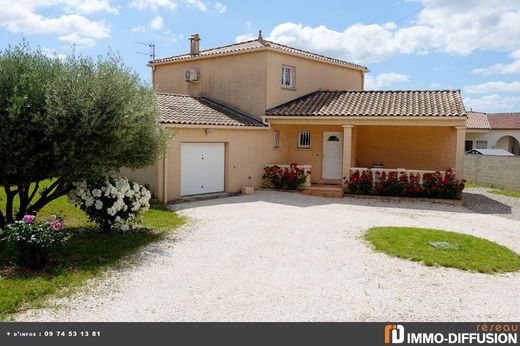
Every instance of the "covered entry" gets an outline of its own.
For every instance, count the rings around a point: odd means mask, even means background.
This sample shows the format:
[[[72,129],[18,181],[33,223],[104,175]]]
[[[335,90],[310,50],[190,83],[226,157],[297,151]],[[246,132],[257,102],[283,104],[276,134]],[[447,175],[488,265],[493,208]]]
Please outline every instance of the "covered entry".
[[[185,196],[220,192],[224,191],[225,143],[181,143],[181,196]]]

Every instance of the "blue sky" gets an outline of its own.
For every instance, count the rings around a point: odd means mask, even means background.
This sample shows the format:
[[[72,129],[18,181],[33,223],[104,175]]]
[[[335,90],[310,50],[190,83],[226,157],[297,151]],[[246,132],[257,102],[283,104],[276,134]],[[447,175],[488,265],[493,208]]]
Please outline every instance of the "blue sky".
[[[119,52],[125,62],[139,73],[144,80],[149,80],[149,70],[145,65],[148,58],[135,52],[148,50],[134,41],[155,42],[158,58],[188,51],[188,36],[193,33],[200,33],[202,49],[254,38],[258,35],[258,29],[262,29],[265,37],[277,42],[366,65],[371,70],[367,79],[367,89],[462,89],[467,109],[491,112],[520,111],[520,0],[423,0],[299,1],[191,0],[141,0],[121,1],[99,0],[0,0],[0,50],[25,38],[34,46],[40,46],[46,53],[61,55],[69,53],[73,49],[80,54],[96,56],[111,50]]]

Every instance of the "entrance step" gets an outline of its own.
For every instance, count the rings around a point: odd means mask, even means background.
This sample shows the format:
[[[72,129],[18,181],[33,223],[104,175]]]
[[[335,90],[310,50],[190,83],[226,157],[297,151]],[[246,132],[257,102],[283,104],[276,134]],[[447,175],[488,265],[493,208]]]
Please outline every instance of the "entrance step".
[[[307,188],[303,192],[303,194],[308,195],[324,197],[337,198],[341,198],[345,195],[343,189],[341,185],[324,185],[314,184]]]

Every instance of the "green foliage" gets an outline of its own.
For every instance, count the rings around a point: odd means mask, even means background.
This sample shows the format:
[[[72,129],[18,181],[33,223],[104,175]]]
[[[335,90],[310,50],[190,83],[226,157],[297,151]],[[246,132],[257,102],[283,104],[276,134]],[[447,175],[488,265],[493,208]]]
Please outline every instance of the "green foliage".
[[[49,255],[52,252],[61,249],[68,239],[68,235],[61,230],[62,226],[62,220],[57,218],[53,218],[41,220],[33,220],[34,216],[28,215],[24,217],[24,219],[7,226],[0,234],[0,239],[6,243],[12,250],[18,264],[25,267],[36,269],[44,267],[47,263]]]
[[[66,194],[71,188],[72,182],[106,174],[122,167],[140,168],[154,163],[164,149],[167,137],[166,132],[158,122],[159,112],[154,91],[142,83],[137,75],[124,65],[119,57],[113,54],[93,60],[87,57],[69,56],[63,61],[45,56],[40,50],[32,50],[27,43],[0,52],[0,151],[2,158],[0,169],[0,184],[4,186],[7,200],[5,210],[0,211],[0,227],[22,217],[27,213],[35,213],[52,200]],[[30,183],[52,178],[55,182],[37,196],[38,188],[30,190]],[[19,199],[18,213],[14,210],[12,202],[17,195]]]
[[[100,233],[88,223],[88,219],[82,211],[68,202],[66,196],[62,196],[47,204],[41,211],[40,215],[47,216],[54,213],[59,213],[64,219],[64,234],[70,235],[70,239],[56,256],[52,256],[44,269],[36,271],[24,269],[11,263],[12,253],[8,247],[0,245],[0,311],[0,320],[4,319],[24,306],[38,306],[50,295],[67,294],[82,286],[87,280],[97,277],[108,267],[117,263],[124,257],[130,255],[143,246],[159,240],[184,223],[184,219],[168,209],[163,205],[152,205],[149,211],[143,213],[144,220],[139,230],[123,233],[116,232],[106,233]],[[0,190],[0,208],[5,207],[5,192]],[[53,182],[46,181],[39,185],[47,186]]]
[[[291,163],[288,168],[283,168],[277,165],[266,166],[264,169],[263,181],[269,186],[278,189],[291,190],[295,190],[303,184],[304,184],[310,171],[305,172],[305,169],[298,167],[298,163]]]
[[[486,273],[496,273],[511,272],[520,270],[520,256],[506,247],[487,240],[469,235],[438,230],[417,228],[399,227],[378,227],[369,229],[364,236],[374,247],[378,251],[383,252],[389,255],[420,262],[428,266],[439,266],[456,268],[464,270]],[[450,246],[446,248],[437,248],[432,246],[430,242],[447,242]]]

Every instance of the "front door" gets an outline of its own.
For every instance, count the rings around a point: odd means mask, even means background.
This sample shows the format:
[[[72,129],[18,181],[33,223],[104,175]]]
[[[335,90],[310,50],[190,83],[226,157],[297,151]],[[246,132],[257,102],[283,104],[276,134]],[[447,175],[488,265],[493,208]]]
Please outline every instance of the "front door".
[[[343,136],[343,132],[323,132],[323,148],[322,171],[322,179],[331,180],[336,180],[341,179],[342,173],[342,166]]]

